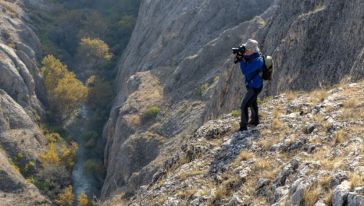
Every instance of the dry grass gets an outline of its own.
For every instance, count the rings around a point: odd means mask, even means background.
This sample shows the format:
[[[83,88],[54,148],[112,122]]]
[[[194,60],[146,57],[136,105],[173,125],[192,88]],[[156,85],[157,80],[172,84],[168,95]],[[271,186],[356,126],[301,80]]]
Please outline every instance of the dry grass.
[[[131,115],[125,115],[124,118],[128,124],[128,125],[133,126],[138,126],[141,122],[141,117],[139,115],[135,114]]]
[[[177,192],[177,195],[183,199],[187,199],[191,197],[192,195],[196,194],[197,190],[196,188],[188,188],[190,189],[181,190]]]
[[[263,171],[261,175],[262,178],[273,180],[276,178],[277,178],[278,175],[281,170],[279,167],[274,168],[276,169],[271,169]]]
[[[275,144],[277,142],[273,142],[266,139],[263,139],[259,141],[258,144],[264,151],[268,151],[271,147],[271,145]]]
[[[181,180],[185,180],[190,177],[200,175],[209,173],[208,172],[208,170],[191,170],[193,171],[188,171],[180,174],[180,175],[177,176],[177,178]]]
[[[352,189],[356,187],[364,186],[364,177],[356,173],[352,173],[350,176],[350,181]]]
[[[308,206],[313,206],[317,201],[320,194],[320,192],[321,188],[317,185],[315,184],[309,187],[304,191],[303,198],[305,204],[303,205]]]
[[[344,102],[343,106],[346,108],[354,108],[358,106],[359,104],[360,106],[360,103],[357,97],[352,97],[350,98]]]
[[[330,171],[331,170],[337,169],[341,167],[343,162],[343,157],[339,157],[341,156],[337,157],[336,157],[332,159],[322,159],[319,161],[322,167],[323,168]]]
[[[325,192],[323,199],[324,203],[327,205],[332,205],[332,200],[333,194],[332,190],[327,191],[329,192]]]
[[[265,159],[260,159],[262,160],[257,160],[255,163],[254,167],[256,171],[260,171],[265,170],[269,168],[270,168],[271,164],[271,162],[270,161]]]
[[[254,153],[244,150],[240,152],[239,157],[238,156],[239,161],[246,161],[254,157]]]
[[[329,191],[330,190],[330,186],[331,178],[330,176],[323,176],[319,178],[318,181],[319,185],[326,191]]]
[[[346,132],[344,130],[340,130],[335,133],[334,141],[335,145],[340,144],[344,142],[346,138]]]
[[[319,89],[321,90],[317,90],[313,91],[310,93],[309,94],[311,102],[315,104],[322,102],[323,102],[328,95],[327,91],[323,89]]]
[[[286,97],[288,101],[291,101],[297,98],[298,94],[297,92],[291,90],[286,93]]]
[[[273,130],[280,130],[283,126],[283,125],[282,121],[278,118],[275,118],[272,120],[271,127]]]
[[[5,1],[0,1],[0,6],[4,8],[11,16],[11,17],[15,18],[13,17],[19,17],[18,13],[13,6],[9,5],[10,4],[3,2]]]
[[[351,108],[345,108],[340,112],[342,112],[340,116],[340,119],[344,121],[349,121],[354,119],[358,117],[360,117],[360,113],[359,113],[353,109]]]

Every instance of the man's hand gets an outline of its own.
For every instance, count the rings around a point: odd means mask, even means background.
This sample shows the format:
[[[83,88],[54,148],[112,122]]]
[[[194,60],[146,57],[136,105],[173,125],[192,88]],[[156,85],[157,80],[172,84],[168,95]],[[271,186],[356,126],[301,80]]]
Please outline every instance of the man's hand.
[[[236,64],[242,60],[242,56],[238,54],[234,57],[234,63]]]

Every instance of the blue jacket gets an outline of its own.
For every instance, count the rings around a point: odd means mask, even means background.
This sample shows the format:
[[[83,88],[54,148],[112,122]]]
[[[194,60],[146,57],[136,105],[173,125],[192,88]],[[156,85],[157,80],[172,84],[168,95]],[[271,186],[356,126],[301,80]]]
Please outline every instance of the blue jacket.
[[[255,53],[253,54],[248,56],[244,56],[243,60],[241,61],[240,62],[240,67],[242,72],[245,77],[245,84],[247,88],[247,89],[252,88],[258,89],[263,87],[263,81],[260,75],[259,74],[263,69],[263,63],[264,65],[263,59],[259,53]]]

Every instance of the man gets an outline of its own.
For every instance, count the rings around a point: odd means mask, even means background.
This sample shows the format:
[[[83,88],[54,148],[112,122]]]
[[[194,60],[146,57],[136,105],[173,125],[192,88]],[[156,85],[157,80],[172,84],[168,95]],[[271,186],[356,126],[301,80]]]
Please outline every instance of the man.
[[[263,87],[263,79],[261,78],[261,74],[263,67],[264,62],[259,49],[257,40],[249,39],[243,46],[245,47],[245,51],[239,55],[243,58],[239,58],[241,71],[245,77],[245,83],[247,92],[241,104],[241,118],[240,127],[239,131],[243,131],[247,130],[248,122],[249,118],[248,107],[250,107],[252,116],[249,125],[256,126],[259,124],[258,106],[257,102],[257,98]]]

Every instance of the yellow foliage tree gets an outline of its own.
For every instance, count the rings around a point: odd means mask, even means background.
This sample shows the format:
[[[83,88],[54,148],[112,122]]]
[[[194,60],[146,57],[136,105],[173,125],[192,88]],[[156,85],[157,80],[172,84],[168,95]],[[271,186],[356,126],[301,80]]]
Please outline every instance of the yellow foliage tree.
[[[56,200],[56,203],[61,206],[72,206],[74,201],[74,197],[73,193],[72,186],[69,186],[65,188],[63,192],[59,194]]]
[[[61,158],[64,164],[65,164],[67,168],[72,168],[74,164],[74,160],[78,147],[79,146],[75,143],[71,143],[71,145],[69,147],[64,144],[62,146],[60,150],[61,156]]]
[[[78,200],[79,200],[79,205],[82,206],[89,206],[91,205],[87,196],[85,193],[81,193]]]
[[[79,68],[81,74],[86,78],[95,73],[96,72],[98,72],[108,64],[112,58],[112,54],[111,53],[108,45],[103,41],[99,39],[83,38],[82,38],[80,42],[79,47],[77,52],[78,62],[78,70]]]
[[[94,59],[100,61],[104,61],[106,62],[111,60],[112,56],[112,55],[109,50],[109,46],[103,41],[99,39],[83,38],[82,37],[80,44],[79,50],[79,54],[83,54],[83,56],[90,59]]]
[[[84,86],[83,83],[76,78],[75,74],[69,71],[66,65],[62,64],[58,59],[51,55],[48,55],[43,59],[42,64],[43,64],[42,71],[45,86],[47,93],[48,99],[51,106],[58,114],[62,114],[63,116],[71,114],[75,109],[79,108],[82,103],[86,100],[88,91],[87,87]]]
[[[57,149],[55,143],[49,143],[48,146],[47,151],[41,152],[39,155],[39,159],[41,160],[42,164],[46,166],[47,165],[57,165],[59,164],[61,159],[60,158],[57,152]]]

